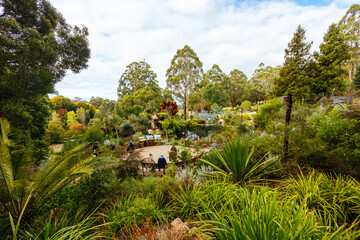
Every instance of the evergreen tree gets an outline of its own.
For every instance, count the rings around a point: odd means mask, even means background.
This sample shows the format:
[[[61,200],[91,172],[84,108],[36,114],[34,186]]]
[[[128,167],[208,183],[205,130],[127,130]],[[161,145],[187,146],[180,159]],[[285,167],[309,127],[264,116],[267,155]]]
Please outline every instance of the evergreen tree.
[[[186,119],[187,115],[189,96],[192,91],[198,82],[203,72],[202,69],[202,64],[197,55],[189,46],[185,45],[183,49],[178,49],[176,54],[171,61],[171,65],[167,71],[166,75],[167,77],[167,88],[172,94],[183,102],[184,108],[184,114]]]
[[[160,91],[160,88],[156,79],[157,77],[156,73],[153,72],[150,65],[144,61],[134,62],[127,66],[125,71],[122,75],[119,81],[118,93],[119,99],[120,99],[126,95],[130,95],[143,88],[147,86],[157,90],[155,91]]]
[[[346,13],[344,17],[339,21],[339,25],[341,30],[345,36],[345,38],[349,47],[350,57],[345,65],[348,72],[348,77],[350,82],[355,74],[355,73],[360,60],[359,56],[360,52],[360,45],[359,47],[360,41],[360,4],[353,4]]]
[[[340,31],[339,27],[335,24],[332,24],[329,28],[327,32],[324,36],[324,42],[320,46],[320,50],[319,54],[316,54],[316,59],[318,64],[317,75],[315,83],[314,88],[315,93],[320,96],[324,95],[328,97],[335,92],[339,94],[343,93],[345,89],[345,83],[342,77],[343,74],[346,73],[342,68],[342,64],[349,58],[349,54],[348,47],[343,36]]]
[[[244,101],[248,95],[249,89],[248,79],[246,75],[241,71],[237,69],[235,69],[230,72],[227,84],[224,84],[226,89],[227,94],[229,95],[229,99],[233,108],[237,105]]]
[[[206,83],[204,86],[208,85],[206,84],[208,83],[222,83],[227,76],[226,75],[220,68],[217,64],[214,64],[211,69],[208,70],[205,74],[203,78],[203,81]]]
[[[12,131],[17,133],[10,136],[24,143],[28,143],[30,138],[41,138],[44,133],[51,112],[49,108],[50,104],[47,94],[53,92],[55,83],[61,81],[68,69],[75,73],[87,67],[87,62],[90,57],[89,43],[87,39],[88,31],[86,27],[81,28],[68,25],[60,13],[46,0],[0,0],[0,47],[1,51],[0,58],[0,116],[9,120],[12,125]],[[34,125],[39,130],[34,133]]]
[[[360,64],[357,68],[357,70],[354,78],[353,79],[353,83],[352,81],[353,87],[356,90],[360,90]]]
[[[268,95],[273,91],[275,79],[279,77],[279,72],[281,68],[281,66],[274,67],[268,66],[265,67],[264,63],[260,63],[257,70],[256,68],[250,80],[251,82],[252,87],[256,89],[256,91],[259,95],[260,99],[265,101],[266,102]]]
[[[312,86],[311,71],[313,70],[313,66],[312,55],[310,54],[310,50],[312,43],[305,42],[306,39],[305,34],[305,29],[299,25],[291,41],[288,45],[288,47],[285,51],[285,61],[279,73],[279,78],[275,82],[275,87],[274,91],[275,95],[280,96],[286,95],[287,93],[291,93],[295,100],[301,100],[310,101],[312,95],[311,90]]]

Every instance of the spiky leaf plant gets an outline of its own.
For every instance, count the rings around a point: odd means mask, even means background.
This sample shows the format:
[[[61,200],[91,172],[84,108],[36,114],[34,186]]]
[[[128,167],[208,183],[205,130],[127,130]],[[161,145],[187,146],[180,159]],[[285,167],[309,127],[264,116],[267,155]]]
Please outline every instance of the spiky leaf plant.
[[[17,220],[31,191],[32,193],[23,217],[25,220],[29,217],[32,211],[46,202],[57,192],[65,186],[80,176],[91,172],[90,164],[91,165],[92,158],[84,161],[80,156],[85,146],[80,146],[61,156],[53,156],[41,167],[35,167],[31,158],[31,153],[22,146],[14,144],[8,137],[10,133],[10,124],[6,119],[0,118],[1,129],[0,144],[0,217],[7,217],[9,212],[15,220]]]
[[[235,181],[242,183],[258,179],[263,175],[264,171],[275,163],[276,157],[271,158],[267,160],[264,160],[267,154],[262,157],[262,158],[255,160],[252,159],[255,149],[253,146],[250,150],[249,143],[240,139],[236,139],[236,140],[229,142],[223,147],[223,151],[220,153],[219,149],[214,149],[216,156],[219,160],[223,166],[218,166],[204,159],[199,159],[204,163],[209,165],[215,169],[225,174],[229,174]]]

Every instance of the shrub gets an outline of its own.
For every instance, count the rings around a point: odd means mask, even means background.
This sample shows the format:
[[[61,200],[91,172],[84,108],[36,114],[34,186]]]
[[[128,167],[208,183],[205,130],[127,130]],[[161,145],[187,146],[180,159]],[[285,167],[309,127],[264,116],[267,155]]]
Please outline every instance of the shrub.
[[[110,227],[112,232],[116,234],[120,234],[123,232],[123,228],[126,226],[130,227],[133,223],[140,224],[144,221],[142,220],[150,219],[155,222],[161,221],[164,217],[163,213],[157,207],[154,201],[150,197],[145,198],[129,196],[127,197],[123,197],[115,201],[109,208],[105,210],[104,215],[107,221],[112,223]]]
[[[192,220],[196,219],[197,215],[203,212],[202,206],[203,198],[205,197],[202,193],[201,189],[195,185],[191,188],[185,188],[181,187],[179,192],[173,193],[172,196],[171,210],[175,216],[179,216],[181,219],[186,220]]]
[[[104,145],[108,148],[114,149],[116,144],[114,143],[116,142],[111,141],[107,139],[107,140],[104,141]]]
[[[125,121],[125,122],[121,124],[121,132],[122,136],[124,136],[125,137],[130,135],[134,133],[135,131],[133,126],[130,121]]]
[[[264,161],[265,156],[256,160],[252,159],[255,150],[254,147],[249,148],[249,142],[238,139],[227,143],[223,148],[221,154],[218,149],[214,149],[216,156],[221,162],[222,166],[217,166],[205,160],[201,159],[202,162],[209,165],[215,169],[225,174],[230,174],[231,178],[236,181],[242,183],[254,180],[259,178],[264,170],[276,162],[271,159]]]
[[[124,139],[120,138],[117,140],[117,145],[120,146],[124,146],[126,142]]]
[[[85,137],[85,141],[88,142],[102,142],[104,137],[104,134],[99,125],[94,126],[90,127],[88,131],[86,132]]]
[[[115,177],[111,169],[105,169],[107,168],[94,171],[90,176],[83,177],[75,184],[70,185],[63,189],[60,193],[56,195],[52,202],[51,207],[60,207],[67,210],[71,212],[75,212],[79,208],[84,207],[87,209],[94,209],[100,205],[103,201],[115,195],[118,191],[118,181]]]
[[[145,197],[155,192],[157,185],[157,181],[158,180],[153,177],[145,177],[141,179],[139,179],[129,178],[124,180],[119,186],[120,189],[124,196],[125,195],[132,195],[141,197]]]
[[[265,129],[266,125],[270,123],[276,118],[278,113],[282,107],[283,105],[280,99],[271,99],[264,104],[260,106],[258,113],[253,116],[255,124],[256,124],[259,129]]]
[[[245,112],[250,110],[251,108],[251,102],[249,101],[246,101],[242,102],[240,107],[242,111],[246,111]]]
[[[131,178],[141,178],[141,176],[139,173],[140,166],[140,162],[135,154],[132,154],[133,158],[125,161],[123,160],[119,161],[119,163],[117,167],[115,167],[115,175],[118,179],[123,180],[130,177]]]
[[[359,183],[350,177],[345,177],[337,176],[334,178],[324,174],[313,171],[309,174],[305,175],[301,172],[296,178],[292,177],[288,182],[283,185],[283,189],[288,195],[292,199],[299,205],[305,205],[310,210],[315,210],[320,219],[323,224],[332,226],[334,230],[335,230],[339,223],[352,222],[359,218],[360,192]]]
[[[231,185],[225,181],[211,181],[205,187],[207,199],[204,206],[204,215],[207,215],[210,219],[205,221],[204,229],[210,228],[204,231],[210,232],[216,239],[301,239],[355,239],[360,236],[360,231],[356,229],[357,223],[352,224],[348,226],[345,224],[332,230],[328,224],[323,225],[313,211],[308,210],[307,208],[293,200],[279,195],[277,191],[265,187],[245,188],[240,188],[237,186]]]
[[[249,129],[246,123],[241,122],[238,126],[237,129],[238,133],[242,134],[250,132],[249,131]]]
[[[67,137],[71,137],[71,136],[85,133],[88,129],[89,128],[80,123],[76,123],[71,125],[70,124],[69,131],[66,133]]]

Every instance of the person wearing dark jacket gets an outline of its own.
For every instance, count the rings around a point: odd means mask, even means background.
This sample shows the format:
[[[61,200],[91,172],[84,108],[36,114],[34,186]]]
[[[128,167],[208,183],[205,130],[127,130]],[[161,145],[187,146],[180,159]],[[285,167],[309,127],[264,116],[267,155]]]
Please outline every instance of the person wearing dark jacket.
[[[167,167],[165,167],[167,163],[166,160],[163,155],[160,155],[159,159],[158,157],[158,166],[159,172],[162,167],[164,170],[164,174],[165,172],[165,168]]]
[[[166,160],[163,155],[159,155],[161,156],[158,158],[158,164],[166,164],[167,163]]]
[[[129,150],[134,151],[135,149],[135,147],[132,141],[129,141],[128,147],[127,150],[128,152]]]

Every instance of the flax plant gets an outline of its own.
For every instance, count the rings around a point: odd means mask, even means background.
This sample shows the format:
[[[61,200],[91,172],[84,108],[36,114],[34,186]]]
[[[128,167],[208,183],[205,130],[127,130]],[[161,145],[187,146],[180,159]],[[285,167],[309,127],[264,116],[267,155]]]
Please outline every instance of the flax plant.
[[[253,159],[253,155],[255,151],[254,146],[250,149],[248,141],[245,141],[238,139],[232,141],[227,143],[223,148],[221,154],[218,149],[214,149],[216,156],[220,161],[222,165],[221,167],[214,164],[204,159],[199,160],[209,165],[218,171],[226,175],[229,174],[234,181],[241,183],[257,180],[263,176],[265,170],[274,164],[277,157],[269,158],[271,159],[264,160],[267,154],[261,158],[256,160]]]
[[[298,204],[304,204],[308,209],[315,210],[323,225],[331,225],[334,231],[342,224],[356,221],[360,215],[360,185],[355,179],[348,177],[336,176],[332,177],[325,174],[313,171],[309,174],[305,176],[302,172],[296,177],[291,177],[289,181],[282,185],[282,189],[287,193],[288,197],[294,200]]]
[[[310,211],[304,206],[300,205],[288,198],[281,198],[276,190],[271,191],[267,188],[250,189],[244,188],[239,188],[237,192],[225,193],[235,196],[231,202],[225,207],[208,209],[207,213],[211,220],[205,220],[202,228],[208,230],[202,230],[212,235],[216,239],[228,240],[257,239],[268,240],[277,239],[281,240],[322,239],[357,239],[360,235],[360,231],[356,229],[356,224],[352,225],[348,228],[344,225],[332,232],[329,226],[321,225],[314,211]]]

